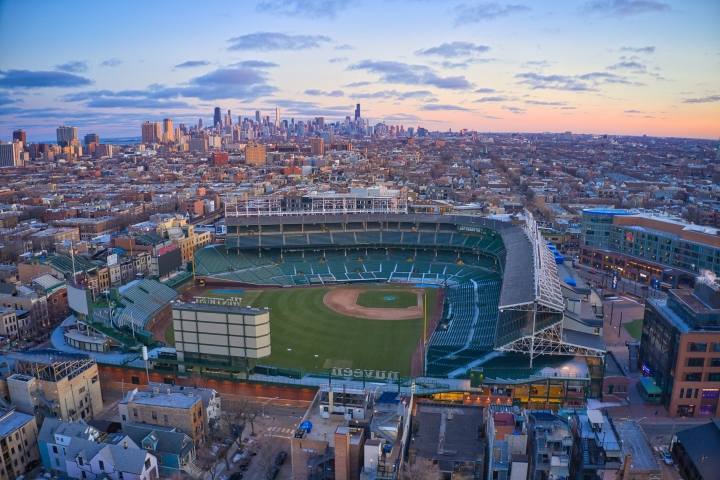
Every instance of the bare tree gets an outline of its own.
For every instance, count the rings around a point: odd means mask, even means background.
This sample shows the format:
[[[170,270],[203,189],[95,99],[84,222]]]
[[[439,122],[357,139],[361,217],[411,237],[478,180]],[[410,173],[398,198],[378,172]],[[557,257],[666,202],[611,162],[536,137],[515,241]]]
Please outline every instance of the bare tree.
[[[212,447],[207,441],[202,447],[196,450],[196,464],[203,472],[207,472],[209,480],[215,480],[218,478],[221,471],[221,462],[226,455],[227,449],[220,446],[215,452]]]
[[[438,480],[440,477],[440,472],[438,466],[431,461],[426,459],[421,459],[415,458],[415,459],[407,463],[402,473],[401,478],[403,480]]]
[[[259,466],[262,468],[266,479],[275,466],[275,460],[282,449],[281,446],[281,437],[266,433],[265,434],[257,438],[250,448],[256,453],[256,460]]]

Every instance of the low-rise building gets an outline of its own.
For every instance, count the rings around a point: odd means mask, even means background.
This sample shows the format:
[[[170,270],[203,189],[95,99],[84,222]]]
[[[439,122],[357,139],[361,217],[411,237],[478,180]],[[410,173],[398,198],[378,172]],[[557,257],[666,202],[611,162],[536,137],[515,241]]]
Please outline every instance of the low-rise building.
[[[119,404],[119,411],[122,421],[126,422],[173,427],[190,436],[196,444],[202,441],[205,434],[205,424],[201,397],[193,393],[171,393],[166,390],[161,393],[160,388],[155,388],[150,392],[141,392],[137,389],[131,390]]]
[[[37,443],[38,428],[34,416],[19,412],[13,409],[0,409],[0,480],[16,479],[33,468],[33,462],[40,459]]]

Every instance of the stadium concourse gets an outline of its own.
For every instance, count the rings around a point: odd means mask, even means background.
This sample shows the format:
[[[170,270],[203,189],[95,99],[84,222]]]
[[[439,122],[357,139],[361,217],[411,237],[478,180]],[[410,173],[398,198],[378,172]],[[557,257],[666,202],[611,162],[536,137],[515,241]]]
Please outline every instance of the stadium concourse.
[[[599,356],[599,350],[586,347],[581,334],[579,344],[568,344],[562,330],[564,302],[553,254],[544,242],[530,215],[526,226],[479,217],[446,215],[358,213],[342,215],[228,216],[226,245],[202,248],[195,255],[195,272],[200,276],[255,286],[296,286],[377,283],[398,283],[445,287],[445,300],[439,320],[428,341],[423,369],[426,376],[467,378],[471,369],[505,352],[523,353],[531,364],[538,355]],[[539,368],[544,362],[536,359]]]

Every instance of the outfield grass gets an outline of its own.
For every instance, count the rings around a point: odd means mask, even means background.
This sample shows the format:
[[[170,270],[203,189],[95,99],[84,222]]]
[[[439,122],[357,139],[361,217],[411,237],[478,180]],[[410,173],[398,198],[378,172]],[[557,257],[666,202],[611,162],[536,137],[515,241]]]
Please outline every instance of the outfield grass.
[[[623,326],[626,330],[633,338],[637,340],[641,337],[642,331],[643,319],[636,319],[630,322],[623,323]]]
[[[340,314],[326,307],[323,302],[323,296],[331,289],[327,287],[311,288],[290,288],[259,290],[249,290],[241,296],[243,306],[251,305],[258,308],[268,307],[270,311],[271,339],[272,356],[257,361],[262,364],[271,364],[315,371],[317,365],[318,369],[324,371],[332,367],[371,369],[397,371],[402,376],[409,376],[411,356],[422,335],[423,319],[383,321],[356,318]],[[378,289],[385,296],[398,296],[407,292],[411,287],[375,287],[364,284],[362,288]],[[433,311],[437,290],[428,288],[427,301],[428,313]],[[225,297],[209,291],[202,296]],[[417,296],[412,294],[414,298],[417,306]]]
[[[174,326],[172,321],[166,329],[164,333],[165,342],[169,345],[174,347],[175,346],[174,333]]]
[[[372,289],[359,294],[357,300],[357,305],[369,308],[404,308],[413,307],[418,305],[418,297],[417,293],[399,290],[386,290]]]

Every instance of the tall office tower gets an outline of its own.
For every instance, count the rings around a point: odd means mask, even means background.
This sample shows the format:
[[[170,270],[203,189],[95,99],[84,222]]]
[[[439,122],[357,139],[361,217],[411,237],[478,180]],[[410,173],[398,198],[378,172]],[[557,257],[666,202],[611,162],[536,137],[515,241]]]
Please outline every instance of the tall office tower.
[[[257,110],[256,109],[255,116],[256,123],[260,124],[261,120],[261,111]]]
[[[59,145],[64,146],[68,145],[72,142],[78,139],[77,127],[59,126],[56,131],[57,135],[57,140]]]
[[[162,138],[164,143],[169,143],[174,141],[174,132],[172,119],[167,118],[163,120],[163,133]]]
[[[311,155],[324,155],[324,139],[322,138],[315,137],[311,139],[310,145],[311,149]]]
[[[275,110],[275,126],[279,128],[280,124],[280,110],[281,109],[277,108]]]
[[[300,121],[299,120],[297,130],[298,136],[303,137],[305,136],[305,126],[304,122]]]
[[[315,120],[317,125],[319,129],[324,130],[325,128],[325,122],[324,117],[316,117]]]
[[[98,134],[94,134],[90,133],[92,134],[86,134],[84,138],[84,143],[86,146],[91,144],[92,143],[100,144],[100,138]]]
[[[355,121],[359,120],[359,119],[361,115],[361,108],[359,102],[356,106],[355,115]]]
[[[232,124],[231,111],[229,110],[228,109],[225,122],[225,126],[231,126]]]
[[[142,124],[142,143],[159,143],[160,141],[161,131],[159,122],[151,122],[147,121]]]
[[[21,154],[23,150],[23,146],[18,140],[11,143],[4,143],[0,144],[0,167],[15,166],[22,166]]]
[[[174,139],[179,142],[181,142],[180,141],[182,137],[182,132],[180,128],[178,127],[177,126],[174,130]]]
[[[203,123],[202,118],[199,118],[198,124],[198,128],[200,131],[203,127]]]
[[[222,126],[222,120],[221,111],[220,107],[215,107],[214,111],[213,126],[214,127],[218,127],[219,124],[221,128]]]
[[[238,116],[237,125],[242,125],[242,117],[240,116]]]
[[[13,131],[12,140],[21,142],[23,147],[27,146],[26,136],[26,132],[21,129]]]

